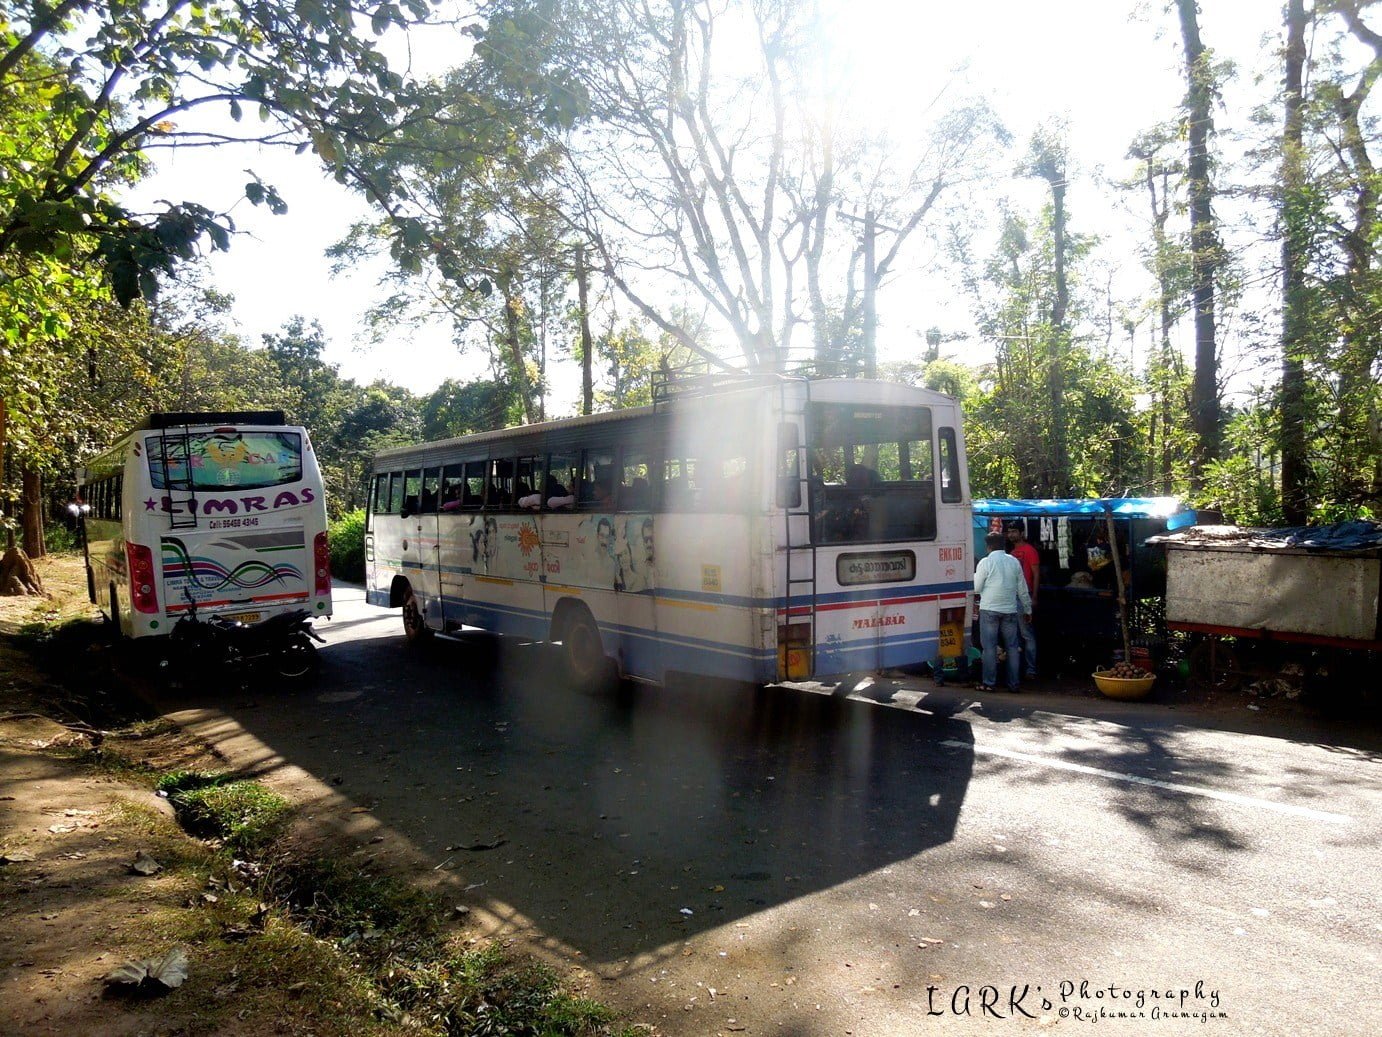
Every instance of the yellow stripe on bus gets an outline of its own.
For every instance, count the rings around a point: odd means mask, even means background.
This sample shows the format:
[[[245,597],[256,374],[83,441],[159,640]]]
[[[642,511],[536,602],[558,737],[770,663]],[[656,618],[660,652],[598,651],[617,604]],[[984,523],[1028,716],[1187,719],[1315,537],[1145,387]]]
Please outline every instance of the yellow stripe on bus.
[[[483,582],[503,586],[513,586],[515,581],[507,579],[498,578],[480,575],[474,575],[473,578],[478,582]]]
[[[656,601],[660,605],[706,612],[714,612],[719,610],[720,606],[711,604],[658,597]]]

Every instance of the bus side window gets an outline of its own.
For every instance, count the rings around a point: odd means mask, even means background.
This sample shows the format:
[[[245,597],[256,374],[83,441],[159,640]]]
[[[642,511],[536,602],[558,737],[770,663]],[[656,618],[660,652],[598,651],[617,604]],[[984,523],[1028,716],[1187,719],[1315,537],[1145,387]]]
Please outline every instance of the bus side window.
[[[122,505],[123,497],[123,472],[115,477],[114,482],[114,519],[118,521],[123,519],[123,509]]]
[[[480,461],[472,461],[465,464],[465,471],[462,501],[462,508],[467,510],[478,509],[483,505],[485,482],[485,470],[488,462]]]
[[[464,495],[463,465],[454,464],[446,466],[443,470],[441,479],[440,510],[446,512],[458,510],[462,506]]]
[[[389,474],[385,473],[375,474],[373,496],[369,510],[374,513],[383,514],[388,513],[389,491]]]
[[[549,508],[568,508],[575,503],[578,487],[578,461],[576,455],[569,453],[552,453],[548,459],[548,469],[544,484],[543,495],[543,506]]]
[[[962,499],[961,483],[956,435],[954,428],[942,427],[939,431],[941,501],[947,503],[959,503]]]
[[[543,457],[532,455],[518,457],[516,464],[515,484],[513,489],[514,503],[519,508],[530,509],[541,506],[543,481]]]
[[[440,469],[432,468],[424,471],[418,512],[426,514],[435,513],[438,509],[440,489]]]
[[[650,511],[652,498],[652,482],[654,467],[646,450],[625,448],[623,452],[622,477],[622,489],[618,500],[619,511]]]
[[[495,459],[490,462],[489,482],[486,490],[485,509],[508,508],[513,506],[514,462],[510,459]]]
[[[405,518],[419,511],[419,500],[422,482],[421,470],[413,470],[406,473],[404,481],[404,496],[401,513]]]
[[[615,509],[618,490],[615,452],[611,447],[587,449],[583,451],[578,496],[581,507],[607,511]]]
[[[776,494],[776,506],[783,509],[798,508],[801,504],[800,447],[800,436],[798,427],[795,423],[785,422],[778,425],[778,476]]]
[[[662,463],[663,477],[661,481],[661,510],[669,512],[690,511],[694,500],[694,493],[689,474],[689,465],[685,458],[668,458]]]
[[[387,514],[400,514],[402,509],[404,494],[404,482],[402,473],[396,472],[390,474],[390,487]]]

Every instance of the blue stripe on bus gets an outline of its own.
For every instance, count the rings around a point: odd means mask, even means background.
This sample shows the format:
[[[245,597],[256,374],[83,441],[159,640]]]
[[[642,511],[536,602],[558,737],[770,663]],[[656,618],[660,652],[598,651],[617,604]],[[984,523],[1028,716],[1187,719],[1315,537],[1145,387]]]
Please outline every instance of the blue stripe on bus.
[[[799,607],[814,600],[817,605],[875,601],[885,604],[897,598],[972,592],[972,581],[931,584],[885,585],[816,594],[814,598],[802,595],[764,597],[744,596],[667,587],[618,592],[654,598],[712,604],[730,607],[780,610],[791,607]],[[475,574],[470,567],[440,566],[439,572],[463,575]],[[545,585],[547,579],[533,581],[510,577],[498,577],[520,584]],[[400,568],[421,572],[426,571],[421,565],[404,562]],[[431,571],[439,571],[434,565]]]

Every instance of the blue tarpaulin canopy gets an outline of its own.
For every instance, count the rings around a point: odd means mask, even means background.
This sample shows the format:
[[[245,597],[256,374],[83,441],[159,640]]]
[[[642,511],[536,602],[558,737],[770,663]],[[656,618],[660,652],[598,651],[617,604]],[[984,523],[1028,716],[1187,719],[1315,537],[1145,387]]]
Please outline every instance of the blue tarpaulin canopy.
[[[971,504],[976,525],[983,524],[991,517],[1011,518],[1101,517],[1111,510],[1114,517],[1132,519],[1165,518],[1182,513],[1193,516],[1193,511],[1186,509],[1180,498],[1170,497],[1149,498],[1043,499],[976,499]]]

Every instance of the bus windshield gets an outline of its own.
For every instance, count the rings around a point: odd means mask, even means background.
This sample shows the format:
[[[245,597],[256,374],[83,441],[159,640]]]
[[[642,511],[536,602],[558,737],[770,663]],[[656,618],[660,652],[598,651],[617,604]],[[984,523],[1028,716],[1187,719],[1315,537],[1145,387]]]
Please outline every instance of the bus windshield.
[[[812,506],[818,544],[852,543],[935,538],[936,532],[932,415],[926,408],[844,403],[813,403],[809,410]]]
[[[279,431],[223,431],[162,436],[152,434],[144,439],[152,488],[165,490],[171,482],[176,489],[186,485],[189,462],[192,490],[222,490],[261,489],[302,480],[302,438],[299,433]]]

